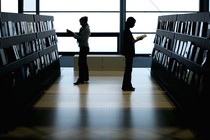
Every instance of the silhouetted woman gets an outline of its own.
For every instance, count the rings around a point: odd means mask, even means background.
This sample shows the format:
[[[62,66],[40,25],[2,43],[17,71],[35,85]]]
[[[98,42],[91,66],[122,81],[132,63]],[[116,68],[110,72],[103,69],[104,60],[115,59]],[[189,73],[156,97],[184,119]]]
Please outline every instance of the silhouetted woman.
[[[89,45],[88,40],[91,33],[90,34],[90,29],[88,23],[88,17],[84,16],[85,17],[81,17],[79,21],[81,26],[83,26],[80,29],[78,34],[71,32],[73,31],[67,30],[67,31],[71,36],[72,34],[74,38],[77,39],[78,45],[80,50],[79,51],[78,68],[79,66],[79,75],[78,80],[74,83],[75,85],[87,83],[89,80],[89,72],[87,62],[87,55],[89,52]]]
[[[123,54],[125,57],[125,68],[123,80],[122,86],[122,90],[125,91],[134,91],[135,89],[132,85],[131,80],[132,72],[133,58],[135,55],[135,43],[138,41],[143,39],[143,38],[147,36],[145,35],[140,36],[136,39],[135,40],[130,30],[131,27],[132,29],[135,25],[136,21],[133,17],[128,17],[125,23],[125,27],[123,35],[124,35],[124,43]]]

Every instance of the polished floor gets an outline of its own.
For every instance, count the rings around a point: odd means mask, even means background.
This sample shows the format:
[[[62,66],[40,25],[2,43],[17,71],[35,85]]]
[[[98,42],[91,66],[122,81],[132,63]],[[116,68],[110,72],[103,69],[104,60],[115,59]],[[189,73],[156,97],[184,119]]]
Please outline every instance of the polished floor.
[[[137,89],[132,92],[123,92],[121,89],[122,79],[121,75],[108,75],[100,76],[91,74],[89,84],[73,85],[73,82],[76,81],[77,77],[74,73],[73,68],[63,67],[61,69],[61,75],[43,94],[37,101],[25,117],[21,124],[13,130],[0,136],[0,140],[22,140],[20,139],[29,140],[196,140],[196,133],[191,128],[191,126],[186,117],[179,111],[176,108],[166,94],[150,76],[150,68],[133,68],[132,84]]]

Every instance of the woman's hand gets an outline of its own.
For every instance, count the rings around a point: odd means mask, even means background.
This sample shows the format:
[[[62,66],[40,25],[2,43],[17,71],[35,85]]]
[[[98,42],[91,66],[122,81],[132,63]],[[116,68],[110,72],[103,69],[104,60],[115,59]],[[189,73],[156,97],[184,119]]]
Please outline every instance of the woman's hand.
[[[74,32],[70,31],[72,30],[66,29],[67,33],[71,36],[74,36]]]

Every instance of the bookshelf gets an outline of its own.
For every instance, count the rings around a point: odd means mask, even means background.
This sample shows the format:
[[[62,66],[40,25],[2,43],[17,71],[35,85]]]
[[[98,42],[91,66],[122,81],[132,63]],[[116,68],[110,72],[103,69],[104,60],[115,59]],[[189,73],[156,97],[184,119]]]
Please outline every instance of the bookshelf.
[[[193,119],[197,117],[207,120],[209,116],[207,115],[209,111],[209,98],[210,66],[210,58],[209,54],[210,40],[209,29],[210,13],[206,12],[198,13],[185,14],[171,15],[159,16],[157,26],[156,35],[154,39],[154,46],[152,54],[151,74],[166,91],[170,98],[174,101],[176,105]]]
[[[24,111],[26,111],[41,94],[54,80],[60,76],[60,66],[58,54],[57,43],[57,38],[53,24],[53,16],[35,15],[13,13],[9,13],[1,12],[0,15],[0,82],[0,108],[3,112],[1,113],[0,120],[0,130],[8,126],[7,120],[10,122],[15,121],[15,118],[22,115]]]

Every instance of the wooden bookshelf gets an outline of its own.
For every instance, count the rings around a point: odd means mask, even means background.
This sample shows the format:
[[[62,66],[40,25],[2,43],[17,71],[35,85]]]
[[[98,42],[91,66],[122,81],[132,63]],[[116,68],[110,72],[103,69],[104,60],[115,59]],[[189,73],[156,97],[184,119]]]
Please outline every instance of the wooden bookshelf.
[[[22,115],[33,103],[43,92],[56,78],[60,76],[60,66],[58,54],[57,43],[57,38],[53,24],[53,16],[35,15],[24,14],[10,13],[0,12],[0,28],[1,32],[0,37],[0,100],[0,108],[3,112],[1,113],[0,120],[0,131],[6,128],[10,129],[9,128],[8,122],[18,121],[16,119]]]
[[[156,34],[154,41],[154,48],[152,54],[152,58],[151,74],[166,91],[169,96],[175,103],[175,104],[187,114],[194,119],[199,115],[205,120],[209,120],[206,114],[209,114],[209,104],[210,97],[209,93],[210,89],[209,85],[210,79],[209,68],[210,70],[210,58],[209,54],[210,44],[210,34],[209,29],[210,13],[199,13],[183,14],[173,15],[159,16],[158,19]]]

